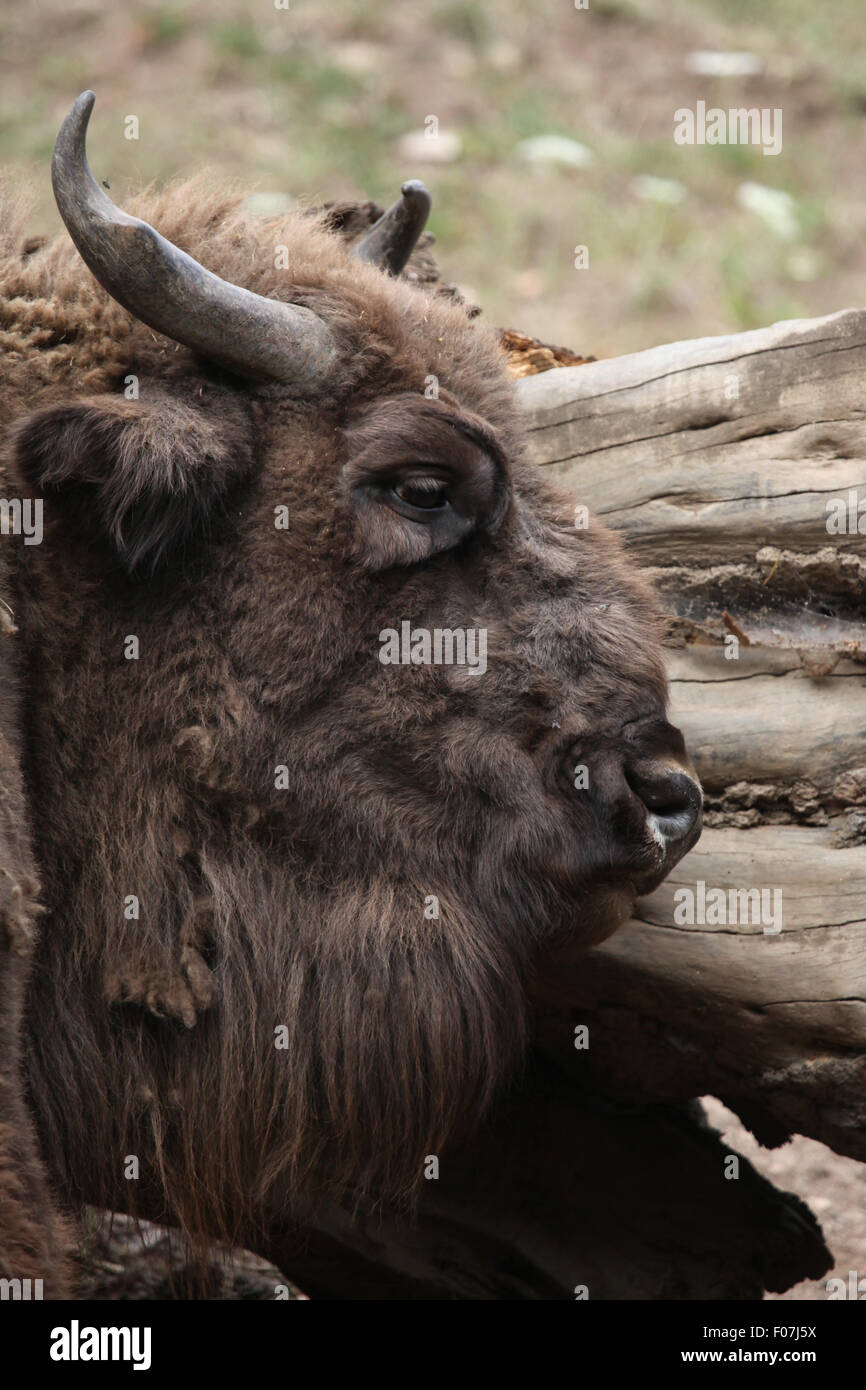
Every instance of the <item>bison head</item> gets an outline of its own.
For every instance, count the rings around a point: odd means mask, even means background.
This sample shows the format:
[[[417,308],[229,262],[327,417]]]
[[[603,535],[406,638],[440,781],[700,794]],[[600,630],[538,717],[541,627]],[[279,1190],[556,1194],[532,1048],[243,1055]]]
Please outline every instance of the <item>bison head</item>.
[[[532,972],[557,949],[594,944],[616,928],[698,837],[701,800],[679,734],[666,720],[658,614],[650,592],[601,523],[575,529],[575,506],[522,458],[519,427],[496,341],[454,305],[397,279],[426,216],[427,194],[415,183],[353,251],[319,222],[298,215],[268,226],[167,193],[155,207],[163,226],[222,275],[112,205],[88,172],[83,143],[93,98],[84,94],[58,136],[53,175],[60,210],[98,290],[66,242],[42,253],[42,275],[62,294],[44,400],[13,432],[18,478],[46,504],[45,543],[22,550],[22,623],[30,656],[30,772],[49,918],[33,1005],[33,1086],[47,1148],[75,1194],[113,1205],[130,1199],[122,1156],[141,1156],[140,1207],[204,1224],[243,1222],[251,1210],[293,1207],[319,1189],[401,1193],[421,1176],[423,1161],[479,1117],[522,1053]]]

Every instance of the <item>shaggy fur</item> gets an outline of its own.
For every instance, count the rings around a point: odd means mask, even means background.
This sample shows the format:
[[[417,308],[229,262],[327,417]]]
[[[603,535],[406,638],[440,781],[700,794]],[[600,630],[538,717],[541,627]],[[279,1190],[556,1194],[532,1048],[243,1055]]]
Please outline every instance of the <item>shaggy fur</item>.
[[[26,1104],[21,1073],[22,1018],[38,918],[38,886],[30,847],[17,743],[21,723],[14,642],[16,630],[12,612],[0,604],[0,892],[0,1278],[10,1280],[43,1280],[43,1296],[63,1297],[69,1284],[66,1257],[69,1235],[55,1208],[39,1155],[33,1123]],[[8,556],[0,551],[0,590],[7,592],[9,586],[1,581]]]
[[[654,601],[601,524],[575,531],[572,506],[522,460],[514,408],[496,344],[461,308],[350,260],[338,236],[305,217],[257,224],[228,196],[200,182],[141,200],[130,209],[227,280],[313,308],[338,334],[341,366],[314,398],[238,382],[135,322],[98,288],[66,238],[0,266],[1,419],[9,425],[7,460],[24,494],[46,499],[43,545],[13,544],[27,680],[26,771],[46,911],[30,998],[28,1065],[33,1103],[50,1168],[67,1199],[129,1209],[254,1243],[267,1223],[303,1212],[324,1194],[399,1199],[416,1188],[425,1161],[476,1122],[520,1062],[527,1028],[527,981],[542,952],[564,942],[593,943],[626,919],[638,888],[659,880],[658,851],[623,784],[622,765],[663,722],[665,690]],[[381,500],[381,470],[406,459],[459,472],[474,525],[461,537],[405,519]],[[378,634],[405,621],[428,628],[486,628],[489,669],[480,677],[458,666],[382,666]],[[601,799],[574,795],[572,764],[588,764]],[[291,273],[274,269],[274,248],[288,245]],[[123,398],[128,376],[139,378],[139,400]],[[139,1157],[139,1179],[124,1177],[127,1155]],[[129,636],[138,637],[139,659],[124,658]],[[280,506],[289,506],[289,529],[274,526]],[[424,398],[430,376],[439,380],[439,400]]]

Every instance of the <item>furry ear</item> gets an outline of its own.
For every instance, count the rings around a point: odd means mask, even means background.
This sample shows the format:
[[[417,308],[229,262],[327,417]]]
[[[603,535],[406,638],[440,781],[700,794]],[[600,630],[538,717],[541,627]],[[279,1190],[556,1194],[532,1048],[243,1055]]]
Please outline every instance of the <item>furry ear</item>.
[[[108,394],[38,411],[15,428],[14,453],[19,476],[42,495],[55,495],[61,506],[72,512],[84,536],[97,530],[108,539],[129,574],[145,566],[152,572],[182,545],[206,533],[233,487],[251,472],[253,464],[253,432],[248,414],[236,399],[224,393],[191,406],[154,389],[146,400],[128,401]]]

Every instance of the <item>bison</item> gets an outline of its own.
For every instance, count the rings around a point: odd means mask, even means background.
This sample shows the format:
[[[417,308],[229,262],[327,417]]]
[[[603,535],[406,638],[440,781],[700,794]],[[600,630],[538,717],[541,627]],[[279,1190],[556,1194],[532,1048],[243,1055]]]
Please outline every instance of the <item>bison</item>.
[[[234,195],[197,181],[142,197],[133,216],[118,209],[88,171],[84,140],[95,97],[85,92],[60,128],[53,160],[54,193],[69,234],[2,265],[4,468],[10,497],[45,508],[41,543],[11,542],[9,589],[26,700],[18,732],[43,909],[23,1028],[27,1094],[47,1171],[64,1206],[90,1202],[180,1225],[191,1238],[225,1237],[263,1249],[276,1223],[305,1219],[322,1201],[411,1203],[426,1161],[475,1127],[522,1061],[536,973],[560,950],[587,947],[613,932],[699,836],[702,799],[678,731],[667,722],[660,615],[652,593],[603,524],[575,525],[575,506],[522,457],[520,427],[497,340],[461,306],[400,277],[426,219],[430,197],[417,182],[351,247],[321,215],[257,222]]]

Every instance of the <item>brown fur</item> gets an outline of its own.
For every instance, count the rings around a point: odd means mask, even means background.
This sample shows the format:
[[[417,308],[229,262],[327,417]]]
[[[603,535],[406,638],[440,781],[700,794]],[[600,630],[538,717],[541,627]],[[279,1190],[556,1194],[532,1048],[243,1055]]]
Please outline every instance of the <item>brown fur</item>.
[[[27,1107],[22,1074],[22,1022],[39,920],[38,889],[20,766],[22,729],[18,631],[9,582],[10,544],[4,539],[0,544],[0,1277],[11,1281],[42,1280],[44,1297],[63,1297],[68,1291],[70,1233],[55,1206],[40,1154],[33,1121]],[[16,246],[26,208],[10,204],[5,219],[0,219],[0,252],[22,264]],[[31,1284],[31,1296],[39,1296]]]
[[[38,920],[38,887],[27,830],[28,825],[20,771],[17,741],[21,723],[14,642],[16,630],[13,615],[7,607],[0,605],[0,1278],[12,1281],[42,1280],[44,1297],[61,1297],[67,1292],[69,1274],[66,1257],[70,1236],[54,1205],[39,1153],[33,1123],[26,1104],[21,1069],[22,1019]],[[5,568],[6,554],[0,553],[0,573]],[[0,577],[0,592],[9,590]]]
[[[44,544],[15,548],[27,680],[26,769],[46,911],[30,1005],[29,1085],[50,1167],[66,1197],[180,1220],[190,1233],[221,1232],[250,1241],[265,1223],[300,1213],[325,1192],[398,1198],[416,1188],[425,1161],[476,1122],[520,1062],[527,1029],[527,981],[540,953],[563,941],[591,944],[621,923],[652,866],[652,851],[622,807],[595,812],[569,794],[572,761],[612,779],[633,725],[663,718],[665,690],[654,601],[601,524],[575,531],[572,506],[522,460],[515,412],[495,341],[459,307],[349,260],[338,237],[303,217],[263,226],[201,182],[129,205],[224,279],[314,308],[339,335],[342,367],[312,400],[277,386],[245,387],[130,319],[96,285],[66,238],[0,266],[1,419],[11,424],[6,452],[22,490],[46,500]],[[385,511],[357,503],[350,480],[361,451],[370,462],[411,449],[419,460],[453,455],[470,476],[483,455],[497,500],[485,526],[440,552]],[[381,666],[377,634],[406,620],[429,627],[486,627],[490,669],[481,677],[451,666]],[[274,246],[288,244],[291,274],[274,269]],[[125,1155],[140,1157],[140,1181],[124,1179]],[[140,400],[123,399],[124,378],[140,378]],[[275,765],[289,766],[289,790],[275,789]],[[127,635],[139,637],[140,659],[123,659]],[[137,895],[141,919],[124,919],[124,899]],[[290,530],[273,526],[278,505],[290,506]],[[439,379],[439,401],[423,396],[430,375]],[[274,1048],[277,1026],[286,1025],[289,1050]],[[424,916],[430,894],[439,899],[439,919]]]

